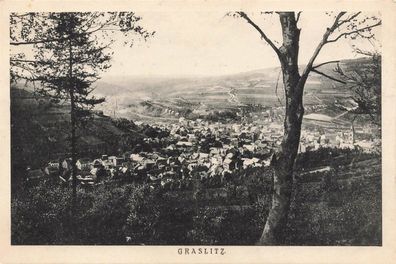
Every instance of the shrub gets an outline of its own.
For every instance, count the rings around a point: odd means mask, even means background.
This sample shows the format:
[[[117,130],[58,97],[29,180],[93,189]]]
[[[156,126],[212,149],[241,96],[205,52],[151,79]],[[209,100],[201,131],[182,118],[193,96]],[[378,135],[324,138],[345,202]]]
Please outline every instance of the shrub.
[[[11,203],[12,223],[12,244],[125,244],[125,225],[131,210],[135,207],[140,207],[139,203],[150,201],[150,196],[147,192],[148,186],[138,186],[130,184],[119,186],[113,184],[99,185],[92,190],[79,189],[77,195],[77,203],[73,209],[72,205],[71,189],[54,185],[47,182],[42,182],[26,191],[25,195],[19,195],[13,198]],[[146,215],[147,225],[156,219],[149,210]],[[138,199],[143,191],[146,198]]]
[[[76,216],[78,223],[78,239],[80,239],[81,243],[92,244],[121,244],[125,243],[125,236],[123,228],[129,213],[128,204],[135,201],[130,201],[136,192],[140,192],[140,188],[134,185],[128,184],[119,187],[112,185],[103,185],[91,192],[84,193],[79,200],[80,204],[77,206],[81,209]]]
[[[30,189],[28,193],[24,195],[20,195],[12,200],[11,205],[11,216],[12,220],[11,227],[11,244],[60,244],[69,242],[70,234],[70,211],[70,202],[71,200],[70,191],[58,186],[50,188],[46,182]]]
[[[11,205],[12,219],[12,244],[19,245],[48,244],[102,244],[106,245],[135,244],[186,244],[191,242],[187,236],[188,231],[192,229],[192,219],[195,212],[191,204],[182,203],[187,200],[179,196],[170,196],[160,190],[153,189],[145,184],[141,185],[129,184],[119,185],[110,182],[96,186],[92,189],[78,189],[76,206],[72,208],[71,188],[54,185],[48,182],[40,182],[37,186],[33,186],[24,193],[13,197]]]
[[[188,204],[184,206],[182,197],[168,195],[160,190],[152,190],[149,188],[141,188],[138,192],[134,192],[128,202],[129,213],[126,220],[125,233],[128,237],[131,244],[186,244],[190,242],[187,237],[187,233],[191,228],[192,214],[194,213],[193,208]]]

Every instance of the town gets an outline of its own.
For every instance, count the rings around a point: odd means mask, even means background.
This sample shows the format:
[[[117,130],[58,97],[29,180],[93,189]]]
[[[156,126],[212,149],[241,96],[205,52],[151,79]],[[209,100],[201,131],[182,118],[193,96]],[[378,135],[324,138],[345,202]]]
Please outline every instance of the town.
[[[10,5],[7,15],[9,57],[6,84],[10,86],[5,101],[6,145],[10,139],[9,159],[4,159],[11,190],[5,212],[11,220],[5,228],[7,240],[11,245],[174,245],[185,249],[183,255],[207,253],[202,246],[251,245],[274,246],[382,246],[384,241],[383,186],[387,186],[389,177],[382,177],[382,162],[390,154],[389,147],[382,153],[382,132],[389,132],[390,121],[382,131],[382,121],[388,121],[382,109],[382,90],[391,99],[389,92],[382,89],[382,34],[388,32],[380,27],[390,16],[375,8],[352,12],[336,7],[342,12],[311,10],[316,12],[271,10],[240,7],[232,10],[183,4],[177,8],[162,3],[146,8],[129,4],[124,11],[97,11],[37,12],[39,3],[29,9]],[[163,254],[148,256],[153,261]],[[268,258],[268,254],[260,254],[260,259]],[[31,261],[36,256],[24,256]],[[54,5],[54,10],[64,10]]]
[[[155,135],[143,138],[143,143],[132,146],[130,151],[126,151],[118,155],[111,155],[104,153],[94,160],[88,157],[79,157],[76,164],[78,171],[77,179],[82,186],[91,186],[104,180],[117,180],[129,182],[149,182],[153,188],[176,189],[191,189],[194,181],[198,180],[207,187],[217,187],[222,185],[237,171],[255,167],[270,167],[272,156],[280,149],[283,130],[280,119],[276,112],[281,110],[275,108],[257,113],[248,112],[243,114],[239,122],[234,121],[224,122],[213,122],[201,119],[191,120],[180,117],[176,123],[158,121],[150,126],[138,121],[134,124],[141,126],[149,126],[152,131],[161,131],[162,136]],[[324,148],[359,149],[365,152],[374,152],[380,141],[373,136],[373,127],[369,125],[359,126],[352,129],[346,121],[340,122],[329,122],[325,115],[315,114],[309,114],[303,127],[299,149],[299,153]],[[29,171],[28,179],[40,178],[45,174],[53,178],[59,178],[60,182],[66,183],[72,181],[71,172],[71,158],[57,159],[50,161],[43,171],[39,169]]]

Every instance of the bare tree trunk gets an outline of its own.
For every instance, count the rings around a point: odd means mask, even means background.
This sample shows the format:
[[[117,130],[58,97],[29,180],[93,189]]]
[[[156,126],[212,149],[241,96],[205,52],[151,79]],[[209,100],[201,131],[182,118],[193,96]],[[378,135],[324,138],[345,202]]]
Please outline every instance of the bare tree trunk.
[[[287,12],[279,14],[283,33],[283,46],[279,49],[281,53],[279,57],[281,62],[283,77],[283,81],[286,97],[284,128],[284,134],[280,150],[275,161],[275,165],[274,186],[271,209],[267,218],[264,230],[260,239],[259,244],[268,245],[280,244],[284,243],[287,220],[289,211],[292,191],[293,179],[293,170],[295,159],[297,155],[300,138],[302,120],[304,112],[302,96],[303,96],[303,88],[305,84],[305,80],[300,80],[301,78],[298,69],[298,61],[299,41],[300,31],[297,27],[294,13]]]
[[[259,243],[265,245],[283,244],[286,235],[285,231],[286,229],[287,219],[289,211],[292,192],[293,180],[293,168],[298,149],[300,138],[301,118],[295,119],[290,118],[290,114],[285,117],[285,127],[284,136],[280,153],[275,163],[274,186],[272,200],[272,205]],[[299,112],[303,115],[303,109],[301,105]]]
[[[316,66],[312,65],[325,44],[335,42],[341,38],[362,32],[368,29],[381,25],[381,21],[373,23],[372,25],[358,28],[355,24],[354,18],[360,15],[360,11],[347,17],[343,17],[347,12],[339,12],[336,16],[332,26],[328,27],[323,35],[322,39],[316,48],[300,76],[298,66],[299,41],[300,29],[296,26],[301,12],[298,12],[296,17],[294,12],[274,12],[279,15],[282,32],[283,42],[282,46],[278,48],[258,25],[253,22],[245,12],[235,12],[254,28],[258,31],[261,37],[275,52],[279,58],[282,69],[286,103],[285,108],[284,131],[284,135],[280,151],[277,157],[274,158],[275,168],[273,198],[272,204],[259,244],[283,244],[285,236],[285,228],[291,200],[293,181],[293,169],[298,150],[300,138],[302,118],[304,113],[303,102],[303,92],[306,81],[310,72],[313,71],[332,80],[340,81],[315,69],[330,62],[322,63]],[[330,35],[336,30],[346,23],[351,26],[352,30],[347,31],[329,40]]]

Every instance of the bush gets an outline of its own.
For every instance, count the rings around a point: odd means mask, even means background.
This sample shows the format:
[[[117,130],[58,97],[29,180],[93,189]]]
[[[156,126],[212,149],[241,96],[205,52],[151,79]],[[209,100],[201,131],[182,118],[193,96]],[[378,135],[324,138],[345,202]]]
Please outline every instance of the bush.
[[[11,244],[60,244],[69,242],[71,228],[70,213],[71,209],[70,204],[71,199],[70,192],[61,187],[49,188],[46,182],[30,189],[28,193],[24,195],[20,195],[12,200],[11,205],[11,216],[12,220],[11,227]]]
[[[221,188],[206,189],[196,185],[193,191],[165,191],[160,188],[152,188],[146,184],[125,184],[110,182],[95,186],[91,189],[78,189],[78,197],[76,207],[72,212],[71,204],[71,189],[46,182],[42,182],[12,198],[12,244],[96,244],[110,245],[131,244],[174,244],[215,244],[252,245],[258,240],[271,204],[272,168],[253,168],[235,172],[228,183]],[[308,198],[322,199],[321,193],[333,192],[336,186],[331,173],[318,184],[318,190],[307,191]]]
[[[129,212],[128,205],[139,201],[133,200],[134,194],[141,191],[141,188],[134,185],[128,184],[120,187],[109,185],[103,185],[91,192],[84,193],[84,194],[79,200],[80,204],[78,206],[81,211],[76,215],[78,223],[78,228],[79,232],[78,237],[81,243],[92,244],[125,244],[125,234],[123,228]]]
[[[148,185],[140,185],[128,184],[117,186],[114,182],[96,186],[91,190],[79,189],[77,193],[77,202],[75,208],[71,207],[72,201],[70,188],[53,185],[48,182],[42,182],[29,189],[23,194],[13,197],[11,204],[12,220],[12,244],[17,245],[52,244],[102,244],[106,245],[135,244],[175,244],[188,243],[186,236],[187,232],[192,228],[192,211],[190,207],[174,206],[181,201],[166,195],[160,191],[151,189]]]
[[[271,203],[272,176],[273,172],[270,168],[253,168],[235,172],[227,183],[221,188],[205,188],[199,183],[192,190],[178,191],[165,191],[160,188],[153,188],[146,184],[125,184],[110,182],[95,186],[91,189],[78,189],[78,199],[74,211],[71,205],[71,188],[58,186],[47,180],[13,194],[11,205],[12,221],[12,244],[24,245],[43,244],[102,244],[106,245],[135,244],[177,245],[184,244],[210,244],[251,245],[256,243],[264,227]],[[299,245],[335,245],[339,244],[370,245],[381,243],[381,183],[378,171],[375,166],[366,168],[364,172],[371,177],[354,177],[338,179],[342,173],[348,174],[355,171],[333,170],[318,176],[321,181],[307,182],[297,180],[294,189],[291,209],[288,220],[286,244]]]
[[[11,203],[12,223],[12,244],[126,244],[125,225],[133,207],[139,207],[143,200],[137,198],[144,192],[148,202],[150,195],[147,186],[138,186],[130,184],[119,186],[112,184],[95,186],[93,190],[79,189],[77,193],[77,202],[75,208],[71,207],[72,201],[71,192],[69,188],[51,185],[47,182],[42,182],[27,191],[24,195],[19,195],[13,198]],[[151,225],[151,221],[155,221],[155,212],[148,211],[146,217],[147,225]]]

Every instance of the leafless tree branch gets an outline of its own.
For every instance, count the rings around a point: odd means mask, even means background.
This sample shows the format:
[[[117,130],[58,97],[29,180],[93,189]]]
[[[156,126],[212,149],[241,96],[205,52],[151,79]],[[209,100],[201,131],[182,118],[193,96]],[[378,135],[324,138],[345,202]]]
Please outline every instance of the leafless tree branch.
[[[333,63],[337,63],[341,62],[338,60],[334,60],[336,61],[330,61],[326,62],[313,66],[312,65],[312,69],[315,69],[327,64]]]
[[[280,70],[278,75],[276,84],[275,89],[275,93],[277,98],[280,105],[281,106],[283,106],[283,104],[280,98],[279,99],[278,91],[278,87],[279,79],[281,74],[281,70]]]
[[[271,47],[276,53],[279,56],[281,56],[281,54],[279,50],[274,44],[262,30],[262,29],[249,18],[245,12],[239,11],[241,12],[237,12],[238,15],[244,19],[257,30],[260,34],[262,39],[264,39]]]
[[[68,39],[69,38],[60,38],[58,39],[47,39],[35,41],[28,41],[14,42],[10,42],[10,45],[14,46],[25,45],[44,44],[43,43],[55,42],[64,41]]]
[[[339,20],[340,20],[342,16],[344,16],[346,12],[340,12],[336,17],[334,21],[332,26],[326,30],[321,41],[318,45],[308,63],[304,70],[302,75],[300,79],[299,85],[300,87],[302,83],[306,83],[305,82],[308,77],[309,73],[312,69],[313,64],[315,60],[320,52],[323,46],[328,42],[328,38],[333,31],[337,28],[339,24]]]
[[[347,32],[341,34],[334,39],[328,40],[327,39],[327,43],[330,43],[338,41],[340,38],[344,36],[345,37],[350,35],[359,33],[367,29],[370,29],[381,25],[382,24],[381,21],[380,21],[375,24],[367,26],[362,28]]]
[[[361,12],[358,12],[354,14],[350,16],[350,17],[343,20],[340,20],[338,26],[339,27],[343,24],[351,21],[355,18],[361,14]]]
[[[312,67],[311,71],[321,75],[334,81],[340,82],[340,83],[345,84],[347,83],[343,81],[335,78],[324,73],[317,70],[313,68]]]

